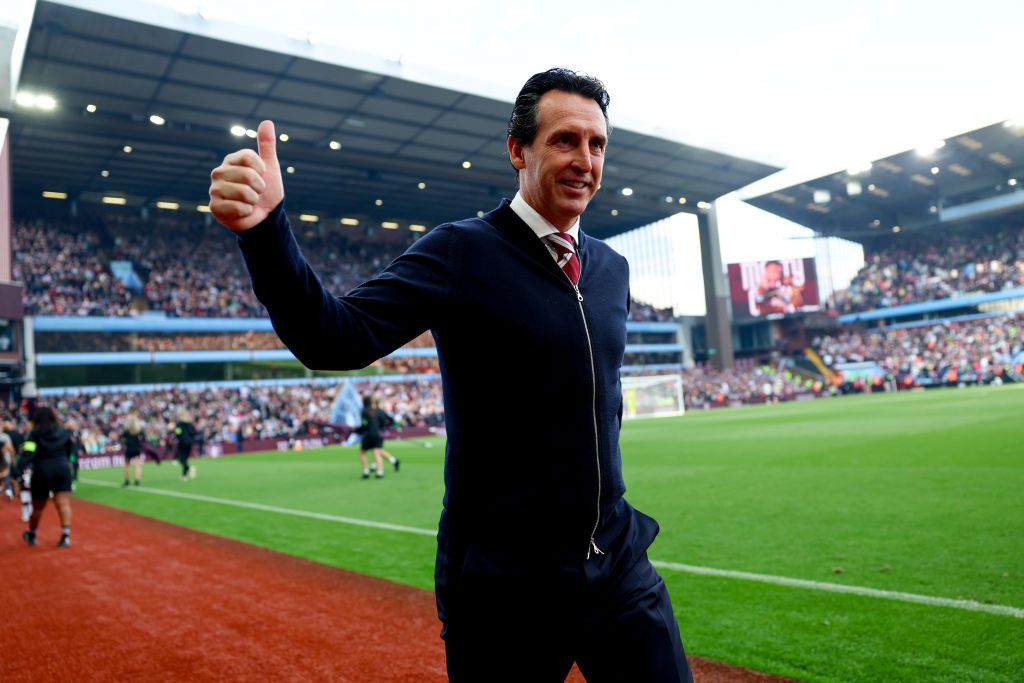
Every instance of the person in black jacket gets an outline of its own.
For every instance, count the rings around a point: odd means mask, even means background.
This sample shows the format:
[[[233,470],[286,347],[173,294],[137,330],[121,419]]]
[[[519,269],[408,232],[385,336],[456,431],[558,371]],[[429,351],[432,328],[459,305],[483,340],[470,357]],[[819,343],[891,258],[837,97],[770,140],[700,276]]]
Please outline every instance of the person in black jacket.
[[[692,681],[669,595],[646,554],[660,527],[625,501],[619,445],[622,403],[620,378],[629,302],[629,266],[621,255],[581,230],[580,217],[600,185],[608,139],[608,94],[601,81],[564,69],[553,69],[531,76],[518,95],[508,124],[507,147],[519,191],[485,215],[436,226],[373,279],[338,297],[327,291],[298,247],[288,220],[273,122],[262,121],[257,135],[258,152],[248,149],[229,154],[211,174],[210,210],[237,238],[258,299],[266,306],[280,340],[310,369],[361,369],[429,329],[435,338],[442,375],[448,436],[444,470],[445,492],[437,539],[435,591],[450,680],[564,680],[575,660],[588,681]],[[499,388],[490,369],[497,357],[503,365]],[[501,438],[512,429],[524,430],[517,438]]]
[[[187,411],[179,410],[177,417],[178,421],[175,426],[174,431],[176,442],[176,458],[182,467],[181,481],[187,481],[196,477],[196,468],[188,463],[192,448],[195,441],[196,430]]]
[[[394,421],[390,416],[381,409],[374,398],[366,395],[363,400],[363,409],[361,413],[361,425],[357,431],[361,434],[360,461],[363,469],[362,479],[370,479],[370,469],[367,452],[372,451],[375,458],[374,470],[376,478],[384,477],[383,466],[384,456],[392,463],[395,473],[399,471],[400,463],[398,459],[383,448],[383,430]]]
[[[62,530],[58,547],[65,548],[71,545],[70,537],[72,516],[71,499],[72,472],[70,462],[73,450],[70,432],[59,426],[57,415],[49,406],[37,407],[31,421],[31,431],[22,445],[22,455],[18,463],[19,470],[32,467],[31,490],[33,509],[28,522],[28,529],[23,534],[23,539],[30,545],[35,545],[37,532],[41,515],[51,494],[57,507]]]
[[[78,426],[76,422],[70,419],[65,421],[64,427],[69,434],[71,442],[72,452],[69,461],[72,467],[72,491],[74,491],[77,484],[80,467],[80,462],[81,456],[85,453],[85,449],[78,432]]]
[[[122,435],[122,441],[125,449],[124,462],[124,478],[123,487],[128,487],[130,483],[130,474],[131,466],[134,460],[135,473],[134,486],[140,486],[142,469],[142,449],[145,438],[140,420],[137,415],[131,413],[126,420],[126,425]]]

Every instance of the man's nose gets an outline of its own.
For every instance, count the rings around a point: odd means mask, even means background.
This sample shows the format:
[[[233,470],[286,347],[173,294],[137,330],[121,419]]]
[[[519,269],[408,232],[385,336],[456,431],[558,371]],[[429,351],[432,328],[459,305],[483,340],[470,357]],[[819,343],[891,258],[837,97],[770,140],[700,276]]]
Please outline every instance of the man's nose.
[[[588,147],[585,145],[579,145],[573,159],[573,168],[578,171],[584,173],[589,173],[593,166],[591,154]]]

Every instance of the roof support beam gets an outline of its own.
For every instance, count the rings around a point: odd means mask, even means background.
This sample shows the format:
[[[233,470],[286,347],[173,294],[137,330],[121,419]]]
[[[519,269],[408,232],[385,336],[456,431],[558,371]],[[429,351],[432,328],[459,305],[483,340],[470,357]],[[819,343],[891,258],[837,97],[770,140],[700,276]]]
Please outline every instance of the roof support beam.
[[[716,204],[712,203],[709,209],[697,214],[706,305],[705,327],[709,359],[713,367],[720,370],[731,370],[735,364],[729,303],[729,292],[726,274],[722,261],[716,214]]]

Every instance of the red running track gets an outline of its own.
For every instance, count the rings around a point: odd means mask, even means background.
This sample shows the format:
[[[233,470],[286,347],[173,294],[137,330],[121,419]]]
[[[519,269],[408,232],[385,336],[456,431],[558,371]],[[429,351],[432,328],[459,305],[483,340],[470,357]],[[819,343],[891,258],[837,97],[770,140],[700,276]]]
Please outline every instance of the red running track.
[[[27,547],[21,539],[18,503],[0,504],[0,599],[8,616],[6,646],[0,657],[0,680],[10,683],[21,681],[175,681],[194,680],[249,681],[255,680],[440,683],[447,681],[433,595],[429,592],[356,574],[76,499],[71,549],[54,548],[59,532],[55,509],[50,505],[44,513],[37,547]],[[691,657],[697,680],[703,683],[775,683],[781,679]],[[582,682],[583,678],[575,668],[567,681]]]

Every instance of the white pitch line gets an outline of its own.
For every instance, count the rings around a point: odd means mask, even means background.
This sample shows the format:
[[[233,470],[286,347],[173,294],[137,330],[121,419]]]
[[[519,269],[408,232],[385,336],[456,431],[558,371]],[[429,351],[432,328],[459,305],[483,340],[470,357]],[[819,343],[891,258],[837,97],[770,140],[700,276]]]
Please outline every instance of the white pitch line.
[[[909,593],[830,583],[730,570],[719,569],[669,562],[652,560],[652,564],[657,568],[703,575],[745,580],[784,586],[851,594],[862,596],[961,609],[970,611],[990,613],[1024,619],[1024,609],[1008,606],[982,603],[972,600],[942,598]]]
[[[1024,609],[1008,606],[981,603],[973,600],[961,600],[808,580],[731,570],[727,570],[656,560],[651,560],[652,564],[660,569],[724,578],[737,579],[783,586],[857,595],[868,597],[995,614],[1024,619]],[[130,492],[160,495],[326,521],[427,536],[436,537],[436,530],[419,528],[286,508],[242,501],[160,489],[129,487]],[[83,483],[112,488],[121,488],[120,484],[87,478],[81,478]]]
[[[347,524],[436,537],[436,530],[431,530],[320,513],[290,509],[262,504],[159,489],[130,487],[129,490],[135,493],[146,493],[232,506],[300,517]],[[83,483],[113,488],[120,488],[120,484],[85,478],[80,478]]]

